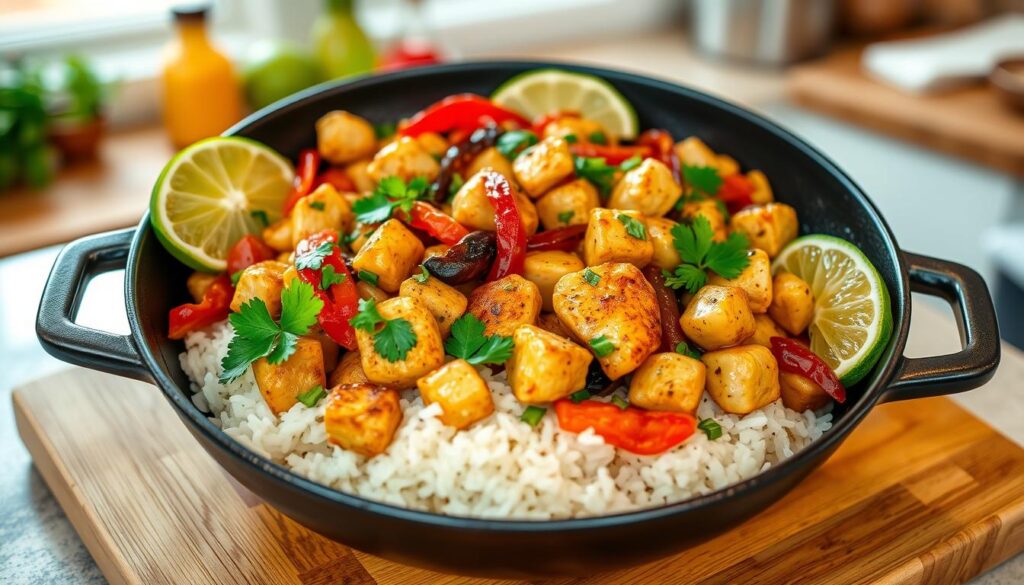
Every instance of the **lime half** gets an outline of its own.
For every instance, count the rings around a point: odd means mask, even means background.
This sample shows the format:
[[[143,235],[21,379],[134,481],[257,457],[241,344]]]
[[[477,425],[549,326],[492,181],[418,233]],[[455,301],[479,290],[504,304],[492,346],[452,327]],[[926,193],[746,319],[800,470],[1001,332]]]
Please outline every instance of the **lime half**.
[[[200,141],[183,149],[165,166],[154,187],[150,204],[151,222],[158,238],[169,252],[188,266],[205,271],[225,271],[228,251],[243,235],[259,232],[264,226],[264,218],[271,223],[280,218],[284,202],[291,188],[294,172],[290,162],[268,147],[253,140],[235,137],[215,137]]]
[[[826,235],[808,235],[795,240],[783,249],[773,263],[773,272],[791,272],[809,284],[815,299],[814,317],[808,332],[812,350],[832,368],[845,386],[851,386],[865,377],[880,357],[889,339],[893,327],[889,294],[876,269],[858,248],[843,239]]]
[[[623,139],[632,139],[636,137],[639,125],[635,110],[626,98],[607,82],[595,76],[556,69],[538,69],[520,74],[503,83],[490,97],[498,105],[514,110],[531,119],[558,111],[575,111],[585,118],[601,123],[609,132]]]

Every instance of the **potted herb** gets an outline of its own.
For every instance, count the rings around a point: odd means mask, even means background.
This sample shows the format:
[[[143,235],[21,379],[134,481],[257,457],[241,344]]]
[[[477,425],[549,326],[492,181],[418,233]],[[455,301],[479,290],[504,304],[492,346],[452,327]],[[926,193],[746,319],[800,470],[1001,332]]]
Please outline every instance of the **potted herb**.
[[[32,188],[43,188],[49,183],[53,175],[53,161],[52,150],[46,142],[47,117],[44,102],[44,93],[37,77],[28,73],[19,67],[0,67],[0,193],[22,182]]]
[[[50,114],[49,137],[67,162],[92,159],[96,157],[100,141],[104,133],[104,122],[102,106],[107,94],[107,88],[86,61],[73,55],[67,57],[60,63],[46,69],[44,77],[47,93],[47,108]]]

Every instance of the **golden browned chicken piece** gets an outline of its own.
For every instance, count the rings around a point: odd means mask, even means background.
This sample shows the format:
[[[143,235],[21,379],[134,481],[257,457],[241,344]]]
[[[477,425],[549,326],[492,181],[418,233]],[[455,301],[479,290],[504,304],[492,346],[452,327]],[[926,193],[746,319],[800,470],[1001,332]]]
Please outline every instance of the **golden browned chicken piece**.
[[[682,217],[686,220],[692,220],[699,216],[705,217],[713,231],[713,241],[720,242],[726,240],[728,235],[727,224],[723,210],[716,201],[708,199],[697,201],[691,201],[684,204],[682,208]]]
[[[377,147],[376,134],[372,125],[361,117],[346,111],[337,110],[327,113],[316,122],[317,144],[318,150],[324,159],[334,164],[344,164],[372,156]]]
[[[799,277],[790,273],[782,272],[774,278],[775,297],[768,310],[769,315],[783,328],[793,335],[801,335],[813,321],[815,300],[808,284]]]
[[[444,351],[442,338],[436,319],[420,300],[413,298],[399,296],[377,304],[378,313],[386,320],[401,319],[408,321],[416,338],[416,343],[407,353],[404,358],[396,361],[390,361],[375,351],[374,334],[360,329],[356,329],[356,337],[364,373],[371,382],[399,389],[413,388],[418,378],[441,366],[444,362]]]
[[[490,147],[482,152],[473,159],[465,171],[463,177],[471,177],[480,171],[486,168],[491,168],[499,173],[511,182],[515,180],[515,177],[512,164],[496,147]]]
[[[647,236],[652,244],[653,254],[651,263],[662,269],[672,271],[682,262],[675,245],[671,231],[677,222],[666,218],[656,217],[648,217],[645,222],[647,227]]]
[[[360,355],[358,351],[350,351],[342,355],[337,365],[330,375],[328,381],[328,386],[332,387],[343,384],[365,383],[370,382],[362,368]]]
[[[253,373],[261,393],[271,411],[276,415],[288,410],[298,401],[297,396],[317,386],[324,386],[326,382],[322,346],[318,339],[303,337],[298,339],[295,351],[288,359],[278,364],[272,364],[264,357],[252,363]]]
[[[799,374],[787,372],[780,372],[779,379],[782,400],[786,407],[799,412],[807,410],[816,410],[824,407],[831,403],[831,397],[819,386],[813,381]]]
[[[756,329],[756,323],[748,304],[746,293],[741,288],[707,285],[700,289],[689,303],[680,319],[681,328],[686,336],[705,350],[712,350],[739,344],[753,334]]]
[[[329,184],[325,183],[308,195],[300,199],[292,210],[290,218],[292,223],[291,231],[293,248],[302,240],[313,234],[326,230],[330,230],[343,233],[350,231],[355,222],[355,216],[348,201]]]
[[[591,212],[583,242],[583,260],[589,267],[607,263],[617,263],[628,262],[642,269],[651,261],[654,251],[652,243],[647,236],[646,221],[642,214],[636,211],[624,211],[601,208],[595,208]]]
[[[240,310],[242,305],[250,301],[254,298],[260,298],[266,306],[271,316],[276,318],[280,315],[281,307],[281,295],[283,288],[283,275],[290,265],[274,260],[268,260],[251,265],[243,270],[236,283],[235,290],[230,307],[232,311],[236,312]]]
[[[402,419],[402,414],[398,392],[392,389],[372,384],[343,384],[333,388],[327,398],[324,415],[324,423],[329,442],[345,449],[370,457],[383,453],[392,441],[396,430]]]
[[[781,329],[769,315],[765,314],[754,315],[755,323],[755,332],[741,343],[745,345],[760,345],[768,348],[772,347],[770,341],[771,337],[788,337],[785,331]]]
[[[401,284],[412,272],[422,258],[424,247],[421,241],[397,219],[389,219],[377,228],[355,256],[351,265],[357,271],[367,271],[378,276],[377,287],[389,293],[398,293]]]
[[[441,406],[443,413],[439,418],[444,424],[463,430],[476,422],[488,417],[494,410],[494,403],[489,389],[485,382],[474,367],[464,360],[457,359],[419,379],[417,383],[424,404],[428,405],[436,402]]]
[[[393,176],[398,177],[407,183],[417,177],[423,177],[428,181],[434,181],[440,170],[439,163],[416,139],[406,136],[386,145],[377,152],[367,167],[367,172],[372,180],[378,183],[385,178]]]
[[[616,185],[608,202],[608,208],[623,210],[636,210],[646,216],[659,217],[669,212],[674,206],[682,193],[682,188],[676,181],[671,170],[663,163],[653,158],[647,158],[638,166],[625,173]]]
[[[744,233],[747,237],[751,247],[763,249],[772,258],[778,255],[782,248],[797,236],[799,226],[795,209],[784,203],[769,203],[765,205],[748,206],[736,213],[730,220],[730,229],[735,232]]]
[[[511,336],[520,325],[533,324],[541,311],[542,299],[538,286],[518,275],[511,275],[481,285],[469,294],[467,311],[484,323],[486,335]]]
[[[537,285],[542,299],[542,309],[546,311],[553,311],[552,296],[554,288],[559,279],[566,274],[584,269],[584,263],[574,253],[554,250],[528,253],[525,258],[523,277]]]
[[[551,402],[565,397],[585,387],[588,366],[593,359],[590,352],[567,339],[532,325],[524,325],[517,328],[513,336],[514,346],[512,357],[505,363],[509,383],[517,399],[524,404],[531,404]]]
[[[704,353],[701,359],[707,368],[706,389],[714,401],[726,412],[742,415],[763,407],[778,399],[780,395],[779,372],[777,362],[769,349],[759,345],[745,345]]]
[[[452,201],[452,217],[461,224],[474,230],[496,231],[494,207],[487,196],[486,183],[488,173],[496,171],[490,168],[485,168],[470,177],[458,191]],[[521,222],[528,236],[537,232],[538,222],[538,213],[532,201],[518,191],[512,182],[511,184]]]
[[[748,304],[751,311],[756,314],[767,312],[773,298],[773,282],[771,270],[771,261],[767,254],[762,250],[754,248],[746,251],[749,264],[736,278],[726,279],[717,274],[713,273],[708,277],[708,283],[714,285],[739,287],[746,292]]]
[[[574,160],[567,141],[562,138],[550,137],[527,149],[517,157],[513,164],[514,172],[516,180],[531,198],[537,198],[575,172]]]
[[[577,179],[555,187],[551,189],[537,201],[536,206],[541,222],[546,230],[550,230],[571,225],[586,224],[589,219],[590,211],[600,206],[600,201],[597,189],[587,179]]]
[[[421,282],[415,277],[411,277],[402,282],[399,292],[399,296],[419,299],[436,318],[442,337],[447,338],[453,323],[466,312],[468,300],[460,291],[432,276],[427,276],[425,282]]]
[[[695,413],[705,389],[706,369],[701,361],[676,353],[658,353],[651,356],[634,372],[629,388],[629,403],[650,410]]]

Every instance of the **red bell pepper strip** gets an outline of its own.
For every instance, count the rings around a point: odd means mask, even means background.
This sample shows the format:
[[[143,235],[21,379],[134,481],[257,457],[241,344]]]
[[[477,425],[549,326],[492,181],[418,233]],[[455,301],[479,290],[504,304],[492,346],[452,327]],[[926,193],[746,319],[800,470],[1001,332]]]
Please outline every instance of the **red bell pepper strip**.
[[[317,173],[320,163],[320,153],[315,149],[305,149],[300,152],[292,189],[286,199],[283,210],[284,215],[289,215],[292,209],[297,202],[312,191]]]
[[[552,250],[567,251],[574,251],[582,240],[587,228],[587,224],[579,224],[545,231],[534,235],[529,238],[527,245],[527,251],[548,251]]]
[[[670,133],[666,130],[660,129],[650,129],[641,133],[636,142],[639,145],[643,145],[650,146],[652,150],[652,157],[658,160],[667,166],[672,172],[678,182],[680,179],[680,171],[681,167],[679,159],[675,152],[674,145],[674,140]]]
[[[445,133],[455,130],[468,132],[489,124],[500,124],[507,121],[513,121],[524,127],[530,127],[529,121],[517,113],[498,106],[486,98],[474,94],[466,93],[449,96],[435,103],[414,115],[406,126],[402,127],[398,132],[401,136],[415,137],[427,132]]]
[[[495,210],[495,217],[497,241],[497,254],[486,281],[496,280],[511,274],[522,274],[527,243],[527,239],[511,186],[505,177],[496,171],[488,170],[483,178],[486,195]]]
[[[301,280],[312,285],[315,293],[322,300],[324,305],[318,317],[318,322],[326,334],[338,344],[351,351],[357,348],[354,327],[348,322],[358,311],[358,295],[356,284],[341,255],[337,234],[329,229],[303,239],[298,244],[295,251],[296,257],[306,254],[328,241],[335,244],[329,254],[325,256],[320,269],[305,268],[298,270],[298,275]],[[332,284],[328,291],[322,290],[322,271],[325,266],[331,266],[336,274],[344,276],[341,282]]]
[[[846,392],[844,387],[832,369],[819,357],[808,348],[794,340],[781,337],[770,337],[771,349],[781,371],[798,374],[808,378],[814,382],[839,403],[845,402]]]
[[[321,184],[331,184],[338,192],[355,192],[356,188],[355,184],[345,171],[344,169],[331,167],[327,169],[316,176],[309,192],[315,191]]]
[[[651,155],[652,151],[650,147],[645,145],[633,146],[610,146],[578,142],[570,145],[571,152],[576,156],[591,158],[603,158],[608,165],[617,165],[633,157],[638,156],[645,158]]]
[[[680,325],[680,312],[679,303],[676,291],[667,286],[663,269],[653,264],[649,264],[642,271],[644,275],[653,288],[660,315],[661,325],[661,341],[660,352],[675,352],[678,344],[687,341]]]
[[[234,288],[231,284],[230,278],[226,275],[221,275],[207,288],[200,303],[186,303],[173,308],[169,311],[169,329],[168,338],[173,339],[182,339],[189,333],[225,319],[229,314],[231,301],[234,294]]]
[[[717,194],[718,198],[725,203],[730,213],[734,213],[749,205],[753,204],[752,197],[754,190],[752,183],[742,174],[734,174],[722,178],[722,184]]]
[[[408,220],[409,226],[423,231],[445,244],[454,245],[470,232],[450,216],[425,203],[417,201],[413,205]]]
[[[649,411],[630,406],[624,409],[614,404],[591,400],[575,403],[565,398],[555,402],[554,407],[561,429],[578,433],[592,427],[594,432],[604,438],[605,442],[639,455],[651,455],[661,453],[683,442],[696,431],[696,418],[684,413]]]
[[[227,259],[227,274],[232,275],[254,264],[264,261],[273,259],[277,256],[276,252],[256,236],[251,234],[241,237],[230,250]]]

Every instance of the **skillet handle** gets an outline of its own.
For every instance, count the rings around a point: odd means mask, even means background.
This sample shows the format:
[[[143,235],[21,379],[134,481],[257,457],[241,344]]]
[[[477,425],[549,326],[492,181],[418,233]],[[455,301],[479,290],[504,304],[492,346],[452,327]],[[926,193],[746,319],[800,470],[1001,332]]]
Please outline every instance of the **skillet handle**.
[[[43,291],[36,322],[36,332],[42,346],[51,355],[65,362],[140,380],[150,381],[151,377],[144,365],[131,336],[114,334],[74,324],[86,287],[91,279],[100,274],[125,268],[131,242],[135,232],[135,227],[78,239],[65,246],[56,259]]]
[[[963,349],[958,353],[922,358],[901,357],[896,379],[881,397],[883,402],[957,393],[979,387],[992,377],[1000,360],[1000,343],[997,321],[991,297],[986,284],[977,272],[961,264],[905,252],[904,256],[909,265],[910,287],[912,291],[943,298],[950,304],[955,315]]]

